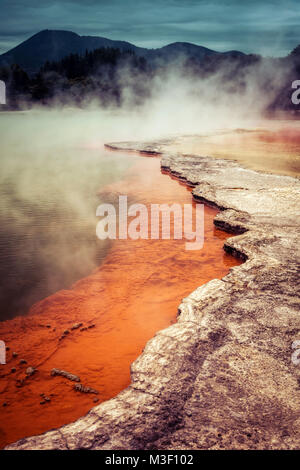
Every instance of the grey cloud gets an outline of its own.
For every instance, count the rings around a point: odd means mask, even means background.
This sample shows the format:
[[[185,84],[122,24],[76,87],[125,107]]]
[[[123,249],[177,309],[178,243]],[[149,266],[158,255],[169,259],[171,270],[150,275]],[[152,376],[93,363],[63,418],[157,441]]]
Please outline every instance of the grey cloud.
[[[42,29],[61,29],[72,30],[80,34],[104,36],[113,39],[123,39],[145,47],[158,47],[174,41],[194,42],[218,50],[238,49],[247,52],[255,52],[270,55],[284,55],[299,43],[298,34],[300,19],[300,3],[296,0],[269,0],[262,2],[258,0],[245,1],[229,0],[214,1],[202,0],[65,0],[51,2],[43,0],[0,0],[1,13],[0,18],[0,52],[4,52]]]

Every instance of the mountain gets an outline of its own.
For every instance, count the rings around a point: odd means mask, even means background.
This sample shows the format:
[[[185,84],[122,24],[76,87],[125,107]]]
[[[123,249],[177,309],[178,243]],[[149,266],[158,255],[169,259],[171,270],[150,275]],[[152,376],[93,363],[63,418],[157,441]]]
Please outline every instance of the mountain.
[[[23,42],[14,48],[5,53],[0,56],[0,66],[7,65],[18,64],[26,71],[30,73],[36,72],[46,61],[57,61],[72,53],[84,54],[86,50],[91,51],[103,47],[117,48],[123,50],[133,50],[137,56],[144,56],[150,61],[159,63],[160,59],[168,63],[173,61],[181,55],[192,57],[202,60],[208,56],[219,55],[245,55],[241,52],[237,51],[231,51],[222,53],[200,46],[193,44],[181,42],[176,42],[157,49],[149,49],[138,47],[128,42],[113,40],[101,37],[85,36],[81,36],[73,32],[65,31],[43,30]]]
[[[46,61],[57,61],[72,53],[84,54],[86,50],[91,51],[103,47],[118,48],[122,50],[133,50],[139,55],[143,55],[144,50],[124,41],[115,41],[100,37],[85,36],[81,36],[73,32],[65,31],[45,30],[36,34],[2,55],[0,55],[0,65],[9,65],[15,63],[19,65],[25,70],[29,72],[37,71]]]
[[[237,51],[229,51],[223,53],[190,43],[182,42],[175,42],[161,48],[157,49],[147,50],[147,58],[155,57],[156,59],[161,58],[168,62],[175,60],[180,56],[183,56],[189,58],[193,57],[199,60],[202,60],[209,56],[213,56],[236,55],[244,56],[245,54],[241,52]]]

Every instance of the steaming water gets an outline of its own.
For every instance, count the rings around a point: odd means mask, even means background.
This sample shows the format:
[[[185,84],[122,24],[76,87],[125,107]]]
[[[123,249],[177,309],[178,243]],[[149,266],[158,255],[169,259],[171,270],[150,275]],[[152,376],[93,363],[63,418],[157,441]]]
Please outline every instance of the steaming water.
[[[97,192],[106,185],[119,179],[138,157],[134,155],[123,155],[119,153],[105,153],[102,145],[92,148],[80,148],[69,135],[72,125],[65,128],[65,140],[63,144],[58,132],[57,137],[59,142],[57,146],[48,124],[55,125],[55,120],[39,122],[39,115],[34,116],[24,113],[0,114],[1,157],[0,196],[0,321],[18,315],[25,314],[33,303],[62,288],[68,288],[75,281],[87,275],[103,261],[108,248],[108,242],[101,242],[96,238],[95,231],[97,220],[95,215],[97,205],[101,202]]]
[[[109,153],[109,158],[103,147],[104,142],[158,137],[159,133],[164,135],[176,131],[182,133],[189,131],[201,134],[208,125],[206,121],[191,119],[192,114],[187,115],[186,108],[179,108],[166,116],[152,107],[148,113],[117,113],[92,110],[87,112],[71,110],[63,111],[53,110],[16,113],[0,113],[1,170],[0,181],[0,321],[18,315],[25,314],[33,303],[62,288],[68,288],[75,281],[87,275],[102,262],[109,247],[108,243],[100,242],[95,235],[96,220],[95,211],[101,201],[97,193],[106,185],[121,179],[126,171],[139,157],[132,154]],[[170,150],[210,155],[225,158],[235,158],[253,168],[293,175],[299,174],[299,158],[300,150],[299,127],[292,128],[280,122],[278,130],[266,133],[220,133],[212,130],[207,138],[183,138]],[[176,126],[169,118],[170,114],[179,119]],[[169,109],[168,104],[158,109]]]
[[[298,122],[284,121],[277,122],[271,121],[265,121],[262,128],[258,129],[240,129],[215,131],[202,136],[186,136],[177,138],[177,141],[164,150],[169,151],[187,153],[202,155],[209,155],[213,157],[224,159],[232,159],[251,169],[282,175],[286,175],[295,177],[299,177],[300,173],[300,128]]]
[[[130,366],[156,332],[175,323],[179,302],[196,288],[212,279],[222,278],[232,266],[238,266],[241,261],[224,252],[223,245],[229,234],[215,228],[213,222],[217,210],[206,206],[204,210],[204,245],[202,250],[189,251],[185,249],[185,240],[168,239],[148,240],[115,240],[100,267],[79,281],[70,290],[61,290],[35,304],[25,318],[20,316],[6,322],[0,322],[0,336],[10,348],[7,357],[7,364],[0,368],[0,403],[7,401],[9,406],[1,407],[0,447],[29,435],[35,435],[73,421],[82,416],[95,405],[93,395],[79,393],[72,389],[72,384],[60,377],[54,377],[49,373],[54,367],[74,373],[81,378],[82,383],[99,391],[99,403],[113,397],[130,384]],[[129,201],[145,204],[149,214],[150,204],[174,203],[182,206],[192,202],[191,189],[161,171],[159,158],[139,156],[137,161],[127,172],[123,179],[105,186],[101,192],[106,201],[113,201],[117,194],[127,194]],[[20,356],[39,370],[32,379],[21,383],[28,365],[19,365]],[[41,407],[40,402],[41,391],[52,400]],[[85,329],[72,329],[72,325],[80,322]],[[70,333],[63,338],[62,334],[67,328]],[[19,358],[13,357],[12,351],[19,353]],[[196,202],[192,208],[195,220]],[[15,373],[11,373],[12,366],[16,367]]]

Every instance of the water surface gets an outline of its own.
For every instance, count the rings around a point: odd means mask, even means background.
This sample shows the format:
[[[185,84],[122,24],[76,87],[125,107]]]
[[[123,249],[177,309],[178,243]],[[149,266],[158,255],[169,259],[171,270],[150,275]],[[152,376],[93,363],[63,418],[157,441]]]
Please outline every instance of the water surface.
[[[95,148],[81,148],[74,138],[67,135],[65,141],[59,137],[57,143],[47,126],[55,125],[54,121],[39,123],[39,115],[0,113],[1,168],[0,181],[0,321],[6,319],[25,314],[33,303],[62,288],[67,288],[101,264],[109,246],[108,242],[98,243],[95,234],[97,205],[102,201],[99,192],[103,186],[118,180],[137,159],[136,155],[108,154],[101,145]],[[70,130],[70,125],[66,130],[66,135]],[[83,144],[87,136],[82,136]]]
[[[186,154],[208,155],[216,158],[236,160],[246,167],[256,170],[282,175],[286,175],[295,177],[299,177],[300,173],[300,129],[299,122],[295,121],[269,121],[263,123],[262,128],[252,129],[226,129],[217,131],[213,131],[205,134],[186,136],[177,138],[174,144],[166,147],[166,151],[174,151]]]

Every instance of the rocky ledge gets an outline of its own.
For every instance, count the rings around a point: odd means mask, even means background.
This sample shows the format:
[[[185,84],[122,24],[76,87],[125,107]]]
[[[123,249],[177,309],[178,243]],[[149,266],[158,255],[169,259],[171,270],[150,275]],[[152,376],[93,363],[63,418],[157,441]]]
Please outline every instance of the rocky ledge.
[[[261,173],[242,168],[234,162],[190,155],[167,155],[163,152],[164,142],[140,144],[125,143],[110,145],[111,148],[137,150],[161,155],[161,164],[164,169],[193,186],[193,198],[221,208],[214,222],[219,228],[239,234],[225,241],[225,250],[244,259],[245,263],[232,269],[222,280],[213,280],[197,289],[182,301],[178,309],[178,323],[158,333],[147,344],[142,354],[131,366],[132,384],[116,397],[95,407],[85,416],[73,423],[41,435],[23,439],[7,447],[11,449],[294,449],[300,448],[300,364],[291,360],[293,342],[300,339],[299,288],[299,206],[300,184],[297,179]]]

